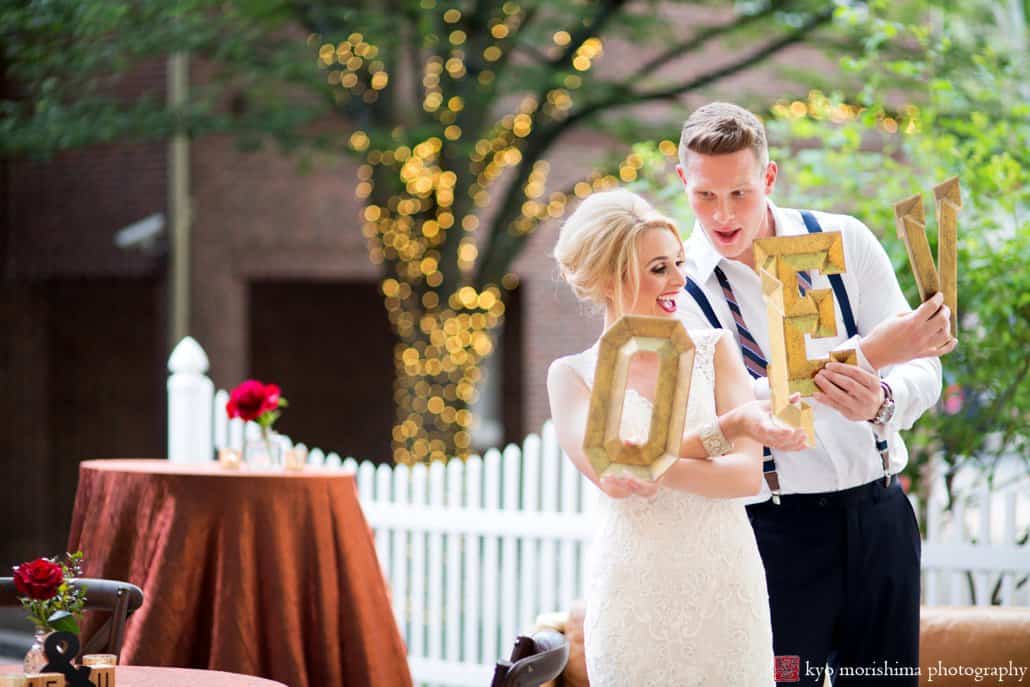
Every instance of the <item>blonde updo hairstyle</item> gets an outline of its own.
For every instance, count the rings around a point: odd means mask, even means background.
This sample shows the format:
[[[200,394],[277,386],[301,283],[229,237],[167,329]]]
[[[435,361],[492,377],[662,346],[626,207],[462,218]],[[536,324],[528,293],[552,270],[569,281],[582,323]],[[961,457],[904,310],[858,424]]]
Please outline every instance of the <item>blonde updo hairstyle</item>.
[[[639,287],[640,275],[637,240],[647,230],[657,228],[669,230],[679,239],[679,235],[674,223],[656,210],[640,196],[624,189],[592,193],[584,200],[562,226],[553,253],[562,277],[580,300],[602,307],[612,298],[616,317],[621,316],[626,284],[630,284],[633,290],[630,302],[635,302]]]

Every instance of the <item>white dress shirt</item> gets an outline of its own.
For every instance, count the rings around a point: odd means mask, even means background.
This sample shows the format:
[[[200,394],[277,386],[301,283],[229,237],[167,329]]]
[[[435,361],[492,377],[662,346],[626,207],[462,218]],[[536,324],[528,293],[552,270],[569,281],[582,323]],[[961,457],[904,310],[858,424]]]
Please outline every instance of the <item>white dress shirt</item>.
[[[838,491],[864,484],[883,476],[882,460],[875,446],[875,433],[887,434],[892,475],[901,471],[908,462],[908,453],[898,431],[910,428],[923,413],[937,402],[941,391],[941,365],[938,357],[913,360],[877,371],[891,387],[896,405],[894,417],[884,428],[865,421],[850,421],[833,409],[809,397],[802,399],[813,406],[816,446],[799,452],[773,451],[782,494]],[[890,261],[882,245],[864,224],[851,216],[814,212],[824,232],[840,231],[843,235],[846,272],[841,275],[849,298],[859,336],[867,334],[881,321],[912,310],[899,287]],[[739,345],[739,335],[713,268],[720,266],[730,283],[746,324],[765,356],[769,350],[768,318],[757,273],[745,264],[720,256],[699,224],[685,243],[686,273],[703,289],[722,326],[733,334]],[[848,340],[838,303],[836,308],[837,336],[824,338],[805,337],[809,358],[825,358],[831,350],[850,347],[858,349],[859,364],[876,373],[862,354],[857,340]],[[798,210],[779,208],[769,201],[777,236],[805,235],[807,231]],[[676,309],[688,328],[707,328],[711,326],[692,296],[684,290],[679,296]],[[762,399],[770,397],[767,378],[754,379],[756,397]],[[812,271],[813,288],[831,288],[828,276]],[[771,495],[763,479],[762,493],[748,502],[764,501]]]

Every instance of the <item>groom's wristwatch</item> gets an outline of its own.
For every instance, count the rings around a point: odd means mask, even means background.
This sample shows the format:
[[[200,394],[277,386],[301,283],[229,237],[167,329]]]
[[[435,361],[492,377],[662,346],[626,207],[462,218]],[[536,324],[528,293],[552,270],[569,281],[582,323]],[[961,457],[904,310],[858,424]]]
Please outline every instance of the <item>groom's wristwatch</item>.
[[[880,384],[884,392],[884,400],[874,417],[868,420],[871,423],[885,425],[890,422],[895,412],[895,403],[891,388],[887,382],[881,380]]]

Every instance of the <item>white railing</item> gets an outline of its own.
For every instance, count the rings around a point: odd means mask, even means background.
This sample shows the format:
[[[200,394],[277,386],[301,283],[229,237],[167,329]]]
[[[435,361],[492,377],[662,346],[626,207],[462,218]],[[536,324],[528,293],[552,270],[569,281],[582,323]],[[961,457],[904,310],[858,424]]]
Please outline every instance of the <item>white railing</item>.
[[[927,535],[923,543],[921,563],[923,571],[923,602],[928,605],[1030,605],[1030,545],[1026,541],[1030,523],[1030,480],[1024,478],[993,492],[985,484],[973,489],[950,510],[946,510],[942,497],[943,485],[938,486],[927,510],[925,531]]]
[[[562,457],[549,422],[541,438],[530,434],[522,447],[510,445],[501,453],[495,449],[461,462],[390,466],[344,460],[344,466],[356,469],[359,494],[369,524],[375,530],[376,546],[392,594],[395,618],[409,648],[409,660],[415,680],[442,684],[480,686],[489,684],[495,661],[506,656],[516,635],[530,628],[539,613],[569,608],[573,601],[582,597],[585,550],[591,535],[589,511],[594,487]]]
[[[585,556],[591,533],[590,509],[596,490],[561,453],[550,421],[539,435],[530,434],[523,443],[461,461],[410,466],[377,465],[310,449],[308,463],[348,469],[355,472],[361,505],[374,534],[378,556],[390,589],[395,619],[407,645],[410,667],[416,683],[477,687],[489,683],[495,661],[506,656],[516,635],[530,626],[538,613],[566,609],[583,595]],[[1000,491],[972,490],[973,500],[946,513],[940,500],[930,499],[922,560],[924,604],[990,604],[996,586],[1003,605],[1030,605],[1030,547],[1016,544],[1030,524],[1029,480],[1023,479]],[[169,363],[169,457],[178,460],[211,460],[216,447],[241,447],[246,429],[240,420],[228,421],[224,409],[229,394],[205,385],[206,356],[200,366],[196,354],[204,352],[189,338],[188,355],[173,355]],[[184,453],[183,447],[206,446],[205,450]]]

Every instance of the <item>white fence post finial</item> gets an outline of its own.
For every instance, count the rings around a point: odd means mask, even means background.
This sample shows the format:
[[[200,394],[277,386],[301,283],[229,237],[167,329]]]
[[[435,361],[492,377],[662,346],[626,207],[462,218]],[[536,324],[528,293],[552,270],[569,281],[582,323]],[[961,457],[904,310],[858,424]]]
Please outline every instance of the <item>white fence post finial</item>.
[[[209,361],[204,351],[192,337],[186,336],[177,344],[168,361],[170,375],[167,383],[168,403],[168,459],[175,463],[203,463],[213,458],[212,413],[214,386],[206,374],[209,368]]]

